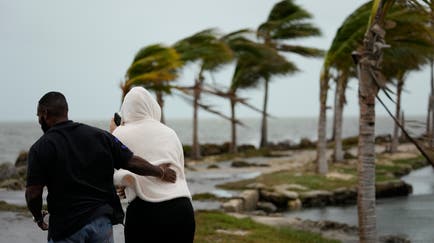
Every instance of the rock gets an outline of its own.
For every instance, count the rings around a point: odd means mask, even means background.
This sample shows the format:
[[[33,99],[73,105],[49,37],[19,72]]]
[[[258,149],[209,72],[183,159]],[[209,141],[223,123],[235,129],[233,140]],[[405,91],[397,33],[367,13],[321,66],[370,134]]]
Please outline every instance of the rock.
[[[24,190],[25,188],[25,182],[21,180],[17,179],[7,179],[0,183],[0,188],[5,188],[9,190]]]
[[[294,200],[298,198],[299,196],[299,194],[298,193],[293,191],[289,191],[285,188],[287,188],[287,185],[278,185],[273,188],[275,192],[285,195],[288,199],[289,200]]]
[[[267,213],[272,213],[277,211],[277,208],[273,203],[269,202],[263,202],[259,201],[256,206],[257,208],[257,209],[265,211]]]
[[[25,151],[21,151],[18,156],[15,162],[15,167],[27,166],[28,154],[29,153]]]
[[[240,194],[240,198],[242,198],[244,202],[243,207],[244,211],[252,211],[256,209],[256,206],[259,199],[259,192],[256,190],[245,190]]]
[[[17,170],[15,166],[10,163],[2,163],[4,164],[0,164],[0,180],[4,180],[14,176],[17,174]]]
[[[234,161],[231,163],[231,167],[240,168],[245,167],[249,167],[253,165],[245,161],[237,160],[238,161]]]
[[[207,156],[208,155],[215,155],[223,153],[222,152],[222,147],[216,144],[204,144],[200,146],[201,155]]]
[[[386,236],[381,236],[379,240],[380,242],[385,243],[410,243],[411,241],[407,239],[407,237],[406,236],[398,235],[388,235]]]
[[[333,193],[328,191],[316,190],[315,191],[311,191],[302,193],[300,194],[300,198],[304,207],[322,207],[327,205],[331,205],[333,201]]]
[[[239,213],[243,211],[243,200],[238,198],[236,199],[231,199],[228,201],[222,204],[222,208],[227,212],[232,212]]]
[[[412,186],[408,184],[403,181],[392,181],[388,182],[376,183],[376,197],[379,198],[391,197],[400,196],[405,196],[409,195],[412,191]]]
[[[288,209],[291,210],[297,210],[302,208],[302,203],[300,199],[298,197],[297,199],[288,201]]]
[[[340,189],[335,189],[333,192],[333,205],[344,205],[353,204],[357,203],[357,190],[353,188],[354,189],[344,188],[338,188]]]
[[[281,193],[273,191],[261,190],[260,193],[260,199],[263,201],[267,201],[272,203],[275,205],[280,208],[286,208],[289,200],[289,198],[285,195]]]
[[[239,152],[251,151],[256,149],[255,146],[246,144],[244,144],[237,147],[237,148]]]
[[[218,169],[219,167],[219,166],[215,164],[212,164],[208,166],[207,169]]]

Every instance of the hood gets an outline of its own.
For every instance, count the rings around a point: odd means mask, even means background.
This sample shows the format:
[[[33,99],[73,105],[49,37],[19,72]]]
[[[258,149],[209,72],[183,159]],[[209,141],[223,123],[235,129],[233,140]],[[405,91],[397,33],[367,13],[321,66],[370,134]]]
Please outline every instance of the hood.
[[[124,123],[133,122],[145,119],[151,119],[155,120],[160,121],[161,117],[161,109],[158,103],[153,97],[145,88],[141,87],[134,87],[127,93],[122,104],[120,114],[121,112],[122,120]]]

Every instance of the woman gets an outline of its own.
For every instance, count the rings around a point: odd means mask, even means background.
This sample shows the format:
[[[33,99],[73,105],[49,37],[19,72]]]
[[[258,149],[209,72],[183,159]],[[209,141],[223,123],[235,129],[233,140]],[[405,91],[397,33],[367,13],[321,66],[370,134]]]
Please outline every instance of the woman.
[[[154,165],[170,162],[170,168],[176,171],[177,178],[175,183],[165,183],[157,178],[140,176],[125,170],[115,171],[114,179],[116,186],[125,186],[125,194],[129,204],[127,208],[124,234],[126,243],[143,242],[193,242],[195,229],[194,211],[191,202],[191,195],[187,185],[184,169],[184,162],[183,149],[179,139],[174,131],[160,122],[161,110],[158,104],[148,91],[141,87],[134,87],[127,93],[121,108],[122,124],[114,129],[113,134],[134,153],[145,158]],[[111,128],[116,125],[112,121]]]

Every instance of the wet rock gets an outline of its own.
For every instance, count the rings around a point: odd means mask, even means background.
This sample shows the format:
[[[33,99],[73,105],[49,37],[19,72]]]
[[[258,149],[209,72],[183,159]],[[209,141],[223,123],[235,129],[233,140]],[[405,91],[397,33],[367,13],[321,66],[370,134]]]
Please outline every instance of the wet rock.
[[[0,184],[0,188],[4,188],[10,190],[24,190],[25,188],[25,182],[23,180],[17,179],[9,179],[2,181]]]
[[[302,203],[300,199],[299,198],[292,200],[288,201],[288,209],[291,210],[297,210],[302,208]]]
[[[273,203],[269,202],[265,202],[259,201],[256,206],[257,208],[257,209],[265,211],[267,213],[272,213],[277,211],[277,208]]]
[[[271,202],[279,208],[286,208],[289,200],[289,198],[285,195],[281,193],[273,191],[261,190],[260,193],[260,199],[263,201]]]
[[[406,196],[412,193],[412,186],[408,184],[403,181],[389,181],[391,182],[376,183],[376,197],[378,198],[382,198],[400,196]]]
[[[329,205],[331,205],[333,201],[333,194],[332,192],[319,190],[314,190],[316,191],[311,191],[302,193],[300,194],[300,198],[304,207],[321,207]]]
[[[215,164],[212,164],[207,167],[209,169],[218,169],[219,167],[219,166]]]
[[[243,200],[238,198],[234,199],[231,199],[228,201],[222,204],[222,207],[224,211],[229,212],[234,212],[239,213],[243,211]]]
[[[346,205],[353,204],[357,203],[357,190],[353,188],[354,189],[344,188],[338,188],[340,189],[335,189],[333,192],[333,205]]]
[[[382,243],[410,243],[411,241],[407,239],[407,237],[406,236],[398,235],[386,235],[388,236],[384,236],[380,237],[379,241]]]
[[[252,211],[256,209],[256,206],[259,199],[259,192],[256,190],[244,190],[240,195],[240,196],[243,200],[243,210],[246,211]]]
[[[253,165],[248,162],[240,160],[236,160],[238,161],[234,161],[231,163],[231,167],[239,168],[248,167],[252,166]]]

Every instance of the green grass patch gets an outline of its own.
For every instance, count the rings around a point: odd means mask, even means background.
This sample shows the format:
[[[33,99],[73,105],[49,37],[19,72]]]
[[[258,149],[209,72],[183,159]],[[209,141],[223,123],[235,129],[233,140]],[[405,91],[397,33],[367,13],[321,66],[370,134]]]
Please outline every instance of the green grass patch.
[[[292,229],[288,227],[281,228],[277,227],[273,227],[257,223],[252,220],[247,218],[243,219],[238,219],[232,216],[219,212],[212,212],[200,211],[196,213],[196,227],[195,242],[201,243],[216,242],[235,242],[262,243],[295,242],[340,242],[323,238],[318,234],[302,231]],[[227,233],[220,232],[222,231]]]
[[[349,188],[357,186],[357,165],[352,165],[335,163],[330,165],[330,172],[334,171],[339,173],[352,175],[354,177],[348,180],[333,178],[328,178],[313,172],[314,169],[302,172],[286,171],[282,171],[261,175],[255,178],[238,181],[218,185],[220,188],[232,190],[240,190],[247,189],[247,185],[254,183],[261,183],[269,187],[282,184],[297,184],[306,187],[310,190],[326,190],[331,191],[335,189],[345,187]],[[376,182],[393,181],[399,179],[399,177],[409,172],[413,168],[418,168],[426,165],[426,164],[421,156],[413,158],[396,160],[392,160],[390,164],[376,164]]]
[[[351,180],[331,179],[321,175],[310,172],[301,173],[286,171],[281,171],[272,173],[260,175],[260,176],[255,178],[234,182],[218,185],[218,187],[226,189],[235,190],[239,190],[246,189],[246,186],[252,183],[258,182],[270,187],[275,185],[284,184],[298,184],[308,188],[311,190],[331,190],[342,187],[347,187],[351,186],[355,184],[355,179]]]

